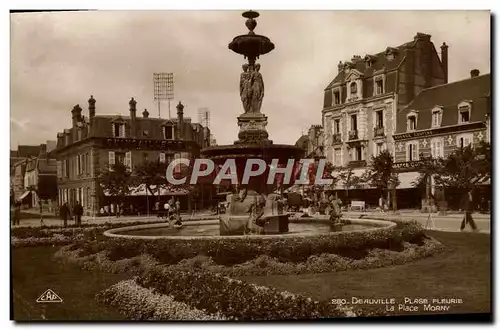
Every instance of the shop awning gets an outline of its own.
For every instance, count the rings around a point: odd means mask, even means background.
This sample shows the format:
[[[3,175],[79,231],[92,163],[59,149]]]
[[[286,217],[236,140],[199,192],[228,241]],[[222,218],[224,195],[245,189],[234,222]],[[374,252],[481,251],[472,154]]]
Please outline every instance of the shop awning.
[[[398,173],[398,177],[400,182],[399,187],[398,185],[396,189],[409,189],[416,188],[413,184],[419,176],[419,172],[404,172],[402,173]]]
[[[29,191],[24,192],[19,198],[20,201],[21,199],[21,201],[25,199],[29,194],[30,196],[31,191],[27,190]]]
[[[160,188],[160,195],[163,196],[175,196],[186,195],[190,192],[186,189],[180,188],[170,188],[168,189],[164,188]],[[131,189],[131,193],[130,196],[143,196],[150,195],[151,197],[151,193],[147,189],[145,184],[142,184],[138,186]],[[159,195],[158,194],[156,190],[156,186],[150,186],[154,193],[155,191],[155,196]],[[110,196],[109,191],[103,188],[103,192],[106,196]]]
[[[490,175],[482,175],[484,176],[479,176],[471,180],[471,183],[477,185],[491,185],[491,179]]]

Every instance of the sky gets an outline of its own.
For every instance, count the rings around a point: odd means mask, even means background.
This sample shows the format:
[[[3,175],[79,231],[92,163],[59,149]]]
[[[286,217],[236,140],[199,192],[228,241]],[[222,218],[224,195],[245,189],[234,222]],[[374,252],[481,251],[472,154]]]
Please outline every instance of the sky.
[[[11,14],[10,67],[10,110],[11,148],[16,149],[18,144],[37,145],[56,138],[57,133],[71,126],[71,110],[77,103],[84,109],[83,115],[88,116],[88,100],[91,94],[96,100],[96,114],[116,114],[129,115],[129,99],[135,97],[139,116],[146,107],[152,117],[158,117],[158,107],[153,97],[153,72],[173,72],[175,83],[171,114],[176,115],[175,105],[180,101],[184,104],[184,115],[197,121],[199,108],[209,108],[211,115],[211,129],[218,144],[231,144],[237,139],[238,129],[236,117],[243,113],[239,92],[239,78],[244,58],[228,49],[228,45],[235,36],[248,33],[241,11],[95,11],[91,12],[63,12]],[[337,62],[348,60],[354,55],[372,54],[411,41],[417,32],[430,34],[437,49],[445,41],[449,46],[449,82],[469,78],[471,69],[479,69],[481,73],[490,73],[490,13],[486,11],[261,11],[255,32],[269,37],[276,46],[275,50],[259,59],[265,86],[265,96],[261,111],[268,116],[268,132],[273,142],[292,144],[313,124],[321,124],[324,89],[337,74]],[[168,102],[161,103],[161,117],[168,118]]]

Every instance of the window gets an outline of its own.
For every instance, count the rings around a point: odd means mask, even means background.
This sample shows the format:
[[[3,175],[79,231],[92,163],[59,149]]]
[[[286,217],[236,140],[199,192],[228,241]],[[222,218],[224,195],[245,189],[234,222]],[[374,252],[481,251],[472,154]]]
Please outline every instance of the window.
[[[384,93],[383,79],[381,78],[375,80],[375,90],[376,94],[374,95],[379,95]]]
[[[416,130],[417,124],[417,119],[415,115],[410,115],[412,116],[408,116],[408,124],[407,129],[408,131],[412,131]]]
[[[357,129],[357,116],[358,115],[354,114],[350,116],[351,120],[351,131],[356,131]]]
[[[335,92],[334,90],[334,104],[337,105],[341,103],[340,100],[340,91],[336,90]]]
[[[69,173],[70,163],[69,159],[66,159],[65,162],[64,173],[66,178],[69,178]]]
[[[61,178],[62,176],[62,166],[61,161],[57,161],[56,165],[57,167],[57,178]]]
[[[469,109],[460,109],[459,114],[459,123],[468,123],[470,120],[470,113]]]
[[[143,137],[148,137],[149,135],[149,134],[148,130],[143,130],[142,134],[143,132]]]
[[[76,174],[79,175],[81,174],[81,159],[80,155],[77,155],[76,162]]]
[[[77,130],[77,139],[79,142],[82,138],[82,131],[79,127]]]
[[[434,110],[432,113],[432,127],[440,127],[441,125],[442,116],[442,112],[439,110]]]
[[[444,156],[444,146],[443,139],[441,138],[435,138],[431,140],[431,154],[433,158],[443,158]]]
[[[173,140],[174,138],[174,126],[170,125],[168,125],[163,127],[164,138],[168,140]]]
[[[463,134],[458,136],[457,137],[457,147],[460,148],[464,148],[472,144],[473,140],[473,135],[471,134]]]
[[[338,148],[334,150],[334,162],[335,166],[340,166],[342,165],[341,156],[341,150],[342,149]]]
[[[381,154],[384,149],[384,144],[382,143],[376,143],[375,146],[375,156],[377,156]]]
[[[115,164],[119,164],[118,163],[125,165],[125,153],[115,153]]]
[[[113,133],[113,137],[117,138],[124,137],[125,137],[125,125],[121,123],[113,123],[112,125]]]
[[[359,161],[362,160],[362,148],[363,147],[359,146],[355,148],[355,160]]]
[[[340,132],[340,119],[335,119],[334,122],[334,132],[332,133],[336,134],[339,134]]]
[[[112,165],[115,165],[115,152],[111,151],[109,151],[108,154],[108,164],[111,169]]]
[[[87,151],[86,156],[86,174],[89,174],[90,172],[90,155]]]
[[[384,126],[383,110],[379,110],[377,111],[376,112],[376,127],[379,128],[383,128]]]
[[[350,90],[351,96],[355,96],[357,93],[357,86],[356,82],[352,82],[350,85]]]
[[[127,166],[130,171],[132,170],[132,153],[133,152],[129,151],[125,153],[124,165]]]
[[[411,142],[407,144],[407,152],[406,157],[407,161],[415,161],[419,160],[418,147],[418,142]]]

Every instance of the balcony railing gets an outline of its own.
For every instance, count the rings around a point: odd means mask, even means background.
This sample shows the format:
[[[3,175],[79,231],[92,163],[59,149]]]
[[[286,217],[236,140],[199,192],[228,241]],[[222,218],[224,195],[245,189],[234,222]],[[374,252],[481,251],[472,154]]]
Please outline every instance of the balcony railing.
[[[340,133],[335,133],[333,134],[332,135],[332,143],[335,144],[342,143],[342,138]]]
[[[374,127],[374,136],[378,137],[379,136],[384,136],[385,132],[384,131],[384,127]]]
[[[356,130],[352,130],[350,131],[349,132],[349,140],[357,140],[358,138],[358,131]]]
[[[366,160],[355,160],[353,161],[349,161],[349,167],[354,168],[365,167],[366,165]]]

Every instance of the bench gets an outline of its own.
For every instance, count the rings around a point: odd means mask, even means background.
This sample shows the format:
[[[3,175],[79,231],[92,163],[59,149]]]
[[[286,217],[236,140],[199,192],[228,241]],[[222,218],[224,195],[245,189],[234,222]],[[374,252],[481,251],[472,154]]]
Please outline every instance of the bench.
[[[359,210],[364,212],[366,209],[365,202],[363,201],[352,201],[349,207],[349,211],[353,211],[355,209],[359,209]]]

